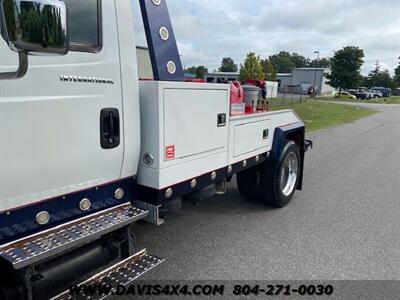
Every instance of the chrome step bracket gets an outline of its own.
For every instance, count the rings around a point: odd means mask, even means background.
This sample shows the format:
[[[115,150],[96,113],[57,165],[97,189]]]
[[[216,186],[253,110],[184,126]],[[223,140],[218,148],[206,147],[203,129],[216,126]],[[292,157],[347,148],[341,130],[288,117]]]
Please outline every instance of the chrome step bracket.
[[[119,286],[126,286],[130,284],[139,277],[152,269],[164,261],[164,259],[147,254],[145,249],[97,274],[85,281],[77,285],[78,289],[74,290],[79,293],[72,295],[70,289],[52,298],[51,300],[64,300],[81,299],[102,300],[106,299],[114,294]]]
[[[145,219],[144,220],[148,222],[156,225],[159,226],[165,223],[164,219],[160,217],[159,212],[161,205],[156,206],[139,200],[134,200],[133,203],[135,206],[140,208],[149,212]]]
[[[148,216],[148,211],[134,207],[129,202],[121,205],[66,223],[50,229],[0,247],[0,257],[10,262],[14,269],[20,269],[34,263],[42,261],[71,248],[87,243],[115,230],[119,229],[131,223],[144,218]]]

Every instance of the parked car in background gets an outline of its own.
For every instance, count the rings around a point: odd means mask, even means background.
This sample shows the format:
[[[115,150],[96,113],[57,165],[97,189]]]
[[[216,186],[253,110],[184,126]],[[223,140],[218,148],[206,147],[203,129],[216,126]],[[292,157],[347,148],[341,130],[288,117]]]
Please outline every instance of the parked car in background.
[[[359,95],[359,91],[355,89],[348,89],[347,92],[351,94],[352,95],[353,95],[358,99],[364,99],[366,95],[367,94],[363,94],[362,91]]]
[[[377,90],[381,92],[383,97],[390,97],[392,93],[392,90],[390,88],[380,87],[374,87],[371,89],[376,90]]]
[[[343,92],[338,93],[340,92],[335,93],[335,97],[337,98],[348,99],[355,100],[357,99],[356,96],[355,96],[350,93],[346,91],[341,91]]]
[[[364,87],[360,87],[356,90],[361,93],[365,93],[366,95],[366,99],[369,99],[374,98],[373,94],[369,92],[368,88]]]
[[[371,98],[381,98],[383,97],[383,93],[379,90],[375,89],[371,89],[367,91],[371,94]]]
[[[371,98],[371,94],[364,90],[353,90],[349,91],[351,90],[348,91],[358,99],[365,100],[366,100]]]

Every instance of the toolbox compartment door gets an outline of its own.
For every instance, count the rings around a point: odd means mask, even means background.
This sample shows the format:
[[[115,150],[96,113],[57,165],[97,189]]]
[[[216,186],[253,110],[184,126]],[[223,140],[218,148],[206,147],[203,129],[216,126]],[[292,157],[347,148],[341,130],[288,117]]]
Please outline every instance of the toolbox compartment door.
[[[263,120],[246,123],[239,124],[234,126],[234,157],[236,157],[250,153],[260,149],[265,148],[269,146],[271,134],[270,129],[270,119],[265,119]]]
[[[227,90],[177,89],[164,89],[164,148],[175,152],[167,158],[164,154],[164,161],[178,161],[195,159],[200,156],[227,151],[228,143],[228,95]],[[221,123],[221,115],[226,121]]]

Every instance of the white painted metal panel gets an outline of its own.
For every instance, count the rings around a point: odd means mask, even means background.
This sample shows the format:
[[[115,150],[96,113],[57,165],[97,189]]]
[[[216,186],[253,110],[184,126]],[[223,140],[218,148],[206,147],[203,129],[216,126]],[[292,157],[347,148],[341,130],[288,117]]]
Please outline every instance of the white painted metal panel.
[[[124,138],[116,149],[105,150],[100,147],[100,109],[112,107],[119,109],[121,119],[123,115],[121,96],[121,78],[116,17],[114,1],[103,1],[102,9],[107,18],[103,18],[103,48],[97,53],[70,52],[64,56],[29,56],[29,68],[25,77],[17,80],[0,80],[0,138],[1,142],[0,159],[0,211],[11,209],[23,205],[28,205],[37,201],[90,187],[120,178],[124,148]],[[16,54],[10,50],[0,36],[0,71],[15,71]],[[81,82],[66,82],[60,80],[60,76],[80,76],[112,79],[115,84],[108,84]],[[121,137],[124,137],[124,128],[121,124]]]
[[[265,147],[269,146],[270,142],[269,136],[270,128],[270,120],[268,119],[242,124],[234,125],[234,157],[236,157],[247,154]],[[264,136],[264,131],[267,130],[268,134],[265,138]]]
[[[138,60],[131,47],[127,47],[127,45],[135,45],[135,40],[134,23],[131,6],[135,4],[130,1],[115,1],[118,29],[121,76],[122,88],[122,105],[123,109],[121,117],[124,135],[124,153],[123,164],[120,177],[125,178],[137,174],[140,154],[141,133],[140,124],[139,86],[137,68]]]
[[[227,152],[221,152],[216,154],[200,157],[196,157],[196,159],[188,162],[174,165],[167,168],[159,169],[149,168],[151,167],[140,166],[139,169],[138,184],[146,186],[156,189],[162,189],[199,176],[224,167],[228,165],[227,156]]]
[[[139,165],[138,180],[139,184],[157,189],[162,189],[212,171],[266,152],[271,150],[275,127],[300,121],[291,110],[276,111],[264,113],[227,117],[227,127],[217,128],[217,114],[229,111],[229,85],[170,82],[140,81],[141,125],[142,139],[141,158],[147,153],[151,153],[154,158],[153,164],[149,166],[145,165],[142,158]],[[176,145],[175,159],[164,161],[164,147],[170,144]],[[262,139],[262,130],[269,128],[269,135],[267,140]],[[235,127],[239,128],[235,138]]]
[[[288,124],[299,122],[301,121],[293,111],[289,110],[283,110],[279,111],[275,111],[262,113],[231,116],[230,120],[229,137],[228,162],[229,164],[233,164],[266,152],[271,150],[276,127],[284,126]],[[269,133],[267,141],[261,141],[263,128],[268,124]]]
[[[140,98],[142,143],[141,154],[138,176],[138,183],[153,188],[160,189],[223,167],[227,165],[229,132],[229,116],[227,115],[226,126],[217,128],[217,114],[222,113],[228,114],[229,108],[229,85],[217,84],[203,84],[179,82],[167,82],[141,81],[140,86]],[[165,146],[173,143],[176,147],[175,159],[165,160]],[[143,161],[143,156],[149,152],[154,158],[153,165],[147,166]]]
[[[164,92],[164,130],[165,134],[164,145],[164,149],[169,146],[175,147],[175,160],[188,158],[200,154],[217,150],[226,151],[228,144],[228,128],[226,124],[221,127],[217,126],[217,118],[218,114],[225,114],[226,118],[228,113],[226,104],[227,92],[223,90],[165,89]],[[165,161],[169,160],[164,157]]]

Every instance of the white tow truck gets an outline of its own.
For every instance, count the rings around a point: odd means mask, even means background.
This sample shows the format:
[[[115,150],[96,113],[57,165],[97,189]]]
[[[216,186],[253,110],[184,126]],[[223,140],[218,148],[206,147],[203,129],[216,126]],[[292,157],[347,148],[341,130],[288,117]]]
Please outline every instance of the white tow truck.
[[[287,205],[296,191],[302,188],[304,155],[311,142],[306,140],[304,124],[292,110],[286,110],[230,116],[230,86],[226,84],[186,83],[183,79],[183,72],[165,0],[79,0],[0,0],[0,299],[70,299],[69,286],[89,284],[127,285],[164,260],[135,247],[132,224],[141,219],[159,225],[164,223],[159,211],[175,207],[182,197],[200,197],[225,192],[225,184],[236,174],[239,191],[244,197],[278,207]],[[138,81],[132,6],[140,4],[151,57],[154,81]],[[83,292],[78,299],[96,299],[94,295]]]

